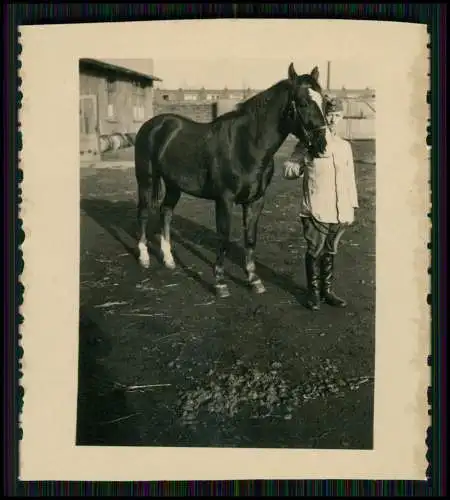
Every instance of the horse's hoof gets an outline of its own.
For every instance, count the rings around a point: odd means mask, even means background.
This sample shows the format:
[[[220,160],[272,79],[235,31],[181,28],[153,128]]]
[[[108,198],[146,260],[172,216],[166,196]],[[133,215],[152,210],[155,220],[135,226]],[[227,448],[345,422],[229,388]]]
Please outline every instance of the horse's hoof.
[[[264,285],[260,279],[257,280],[251,283],[251,285],[254,291],[258,294],[262,294],[266,292],[266,289]]]
[[[216,285],[216,293],[219,298],[226,298],[230,296],[230,293],[227,285],[223,284],[218,284],[220,285]]]
[[[141,258],[140,257],[139,262],[142,268],[147,269],[150,267],[150,259],[148,258]]]
[[[164,264],[166,268],[172,270],[176,268],[176,264],[175,264],[174,260],[164,260]]]

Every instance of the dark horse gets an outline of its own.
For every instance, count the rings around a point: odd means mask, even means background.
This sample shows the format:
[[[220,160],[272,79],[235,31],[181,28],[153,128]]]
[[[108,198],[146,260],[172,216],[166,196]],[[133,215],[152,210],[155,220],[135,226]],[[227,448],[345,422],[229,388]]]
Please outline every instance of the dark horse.
[[[319,74],[317,66],[309,74],[297,75],[292,63],[288,69],[288,77],[238,105],[237,109],[218,117],[209,123],[199,123],[175,114],[163,114],[155,116],[142,125],[135,138],[135,171],[138,187],[138,220],[140,228],[139,261],[144,268],[148,268],[150,259],[147,247],[147,228],[150,200],[152,207],[156,207],[161,197],[162,179],[165,187],[165,195],[159,213],[160,246],[165,267],[173,269],[175,264],[171,251],[171,236],[170,231],[172,215],[182,193],[215,202],[216,227],[220,238],[214,270],[216,291],[220,298],[230,295],[224,279],[224,262],[230,244],[231,214],[233,204],[242,205],[243,215],[245,258],[245,268],[249,285],[258,293],[263,293],[265,288],[255,269],[254,255],[257,237],[257,225],[265,200],[265,194],[274,174],[274,155],[290,133],[305,143],[313,156],[324,152],[326,145],[326,124],[322,109],[322,90],[318,82]]]

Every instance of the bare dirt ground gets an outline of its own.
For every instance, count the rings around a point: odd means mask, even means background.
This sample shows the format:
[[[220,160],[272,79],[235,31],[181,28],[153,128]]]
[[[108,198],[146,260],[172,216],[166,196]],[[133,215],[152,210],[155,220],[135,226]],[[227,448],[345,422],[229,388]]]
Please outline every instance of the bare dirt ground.
[[[282,180],[278,167],[261,219],[256,257],[258,271],[268,291],[259,297],[246,288],[243,268],[241,211],[235,207],[232,232],[233,246],[226,266],[231,297],[217,301],[213,289],[212,265],[215,258],[216,237],[213,204],[183,195],[173,219],[173,252],[178,267],[173,271],[165,269],[153,252],[150,270],[141,269],[136,262],[136,188],[133,170],[81,168],[81,244],[79,387],[77,445],[268,447],[371,449],[373,444],[373,414],[375,322],[375,165],[357,161],[356,166],[360,207],[355,225],[344,235],[336,265],[337,291],[349,300],[349,308],[342,310],[323,305],[320,312],[311,312],[303,306],[305,279],[303,255],[305,248],[298,213],[299,182]],[[354,143],[355,158],[361,160],[374,155],[374,143]],[[284,147],[276,157],[279,168],[288,151]]]

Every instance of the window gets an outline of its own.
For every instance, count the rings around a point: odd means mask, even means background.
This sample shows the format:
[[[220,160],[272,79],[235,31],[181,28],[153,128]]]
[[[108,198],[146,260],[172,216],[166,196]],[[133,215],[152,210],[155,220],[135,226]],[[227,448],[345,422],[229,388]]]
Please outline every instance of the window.
[[[195,94],[185,94],[184,99],[185,100],[189,101],[193,101],[197,100],[197,95]]]
[[[107,89],[107,118],[112,120],[116,118],[116,102],[117,84],[116,80],[108,79],[106,83]]]
[[[138,83],[133,83],[133,121],[143,122],[145,119],[145,88],[142,84]]]

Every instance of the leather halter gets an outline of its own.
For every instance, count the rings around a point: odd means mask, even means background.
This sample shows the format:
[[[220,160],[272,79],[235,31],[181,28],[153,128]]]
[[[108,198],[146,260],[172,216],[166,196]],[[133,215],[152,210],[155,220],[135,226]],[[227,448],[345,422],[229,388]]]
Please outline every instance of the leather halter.
[[[325,123],[323,125],[309,129],[306,129],[300,113],[297,108],[296,102],[294,98],[291,98],[289,107],[293,112],[293,119],[294,123],[299,124],[301,128],[307,143],[308,148],[312,144],[311,135],[314,131],[323,130],[328,128],[324,114],[322,109],[318,106],[320,110],[323,117]]]

